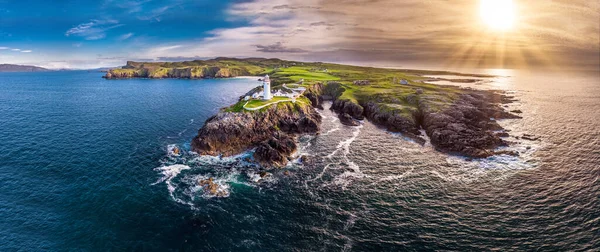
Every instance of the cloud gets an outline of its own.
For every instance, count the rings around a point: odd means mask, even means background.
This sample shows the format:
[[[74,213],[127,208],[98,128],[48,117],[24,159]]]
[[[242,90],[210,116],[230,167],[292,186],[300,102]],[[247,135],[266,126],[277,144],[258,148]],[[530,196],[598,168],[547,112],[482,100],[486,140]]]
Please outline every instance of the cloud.
[[[276,42],[276,43],[269,45],[256,45],[257,51],[261,52],[272,53],[301,53],[306,52],[308,51],[298,48],[290,48],[286,47],[280,42]]]
[[[24,53],[30,53],[33,51],[31,50],[22,50],[19,52]]]
[[[0,50],[4,50],[11,49],[9,47],[0,47]]]
[[[22,51],[20,49],[14,48],[15,49],[10,49],[13,51]]]
[[[158,8],[157,8],[151,11],[146,15],[138,16],[138,19],[143,20],[154,20],[158,22],[162,21],[161,20],[161,16],[170,9],[174,7],[175,6],[167,6],[169,5]]]
[[[442,0],[423,1],[419,0],[343,0],[333,1],[311,0],[255,0],[239,2],[225,12],[228,16],[226,20],[245,24],[237,27],[215,29],[206,33],[207,37],[175,41],[181,47],[171,48],[160,46],[147,48],[140,56],[157,59],[163,57],[188,57],[195,54],[204,57],[228,56],[233,57],[272,57],[274,53],[279,57],[298,60],[344,62],[411,66],[409,65],[451,67],[531,67],[552,65],[561,66],[599,65],[600,23],[600,2],[556,0],[545,4],[537,2],[519,2],[519,22],[515,30],[504,33],[491,32],[483,25],[477,12],[477,1],[465,0],[448,1]]]
[[[117,20],[107,19],[101,20],[93,19],[89,22],[80,24],[68,30],[65,34],[65,36],[77,36],[82,37],[87,40],[98,40],[106,37],[106,31],[107,31],[124,25],[119,23]]]
[[[121,35],[118,39],[120,41],[126,40],[130,38],[135,34],[133,33],[129,33]]]

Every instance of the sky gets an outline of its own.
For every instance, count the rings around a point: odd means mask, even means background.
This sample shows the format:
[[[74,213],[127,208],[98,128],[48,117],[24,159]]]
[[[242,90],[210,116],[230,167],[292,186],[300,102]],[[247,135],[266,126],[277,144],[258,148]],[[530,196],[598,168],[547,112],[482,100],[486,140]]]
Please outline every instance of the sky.
[[[600,69],[600,1],[568,0],[553,0],[535,1],[513,0],[514,23],[510,29],[497,29],[485,23],[481,10],[482,0],[216,0],[102,0],[92,1],[58,0],[0,0],[0,63],[36,65],[51,68],[92,68],[124,65],[127,60],[146,61],[176,61],[217,57],[262,57],[309,61],[318,61],[412,68],[491,68]],[[496,18],[505,19],[503,12],[491,12]]]

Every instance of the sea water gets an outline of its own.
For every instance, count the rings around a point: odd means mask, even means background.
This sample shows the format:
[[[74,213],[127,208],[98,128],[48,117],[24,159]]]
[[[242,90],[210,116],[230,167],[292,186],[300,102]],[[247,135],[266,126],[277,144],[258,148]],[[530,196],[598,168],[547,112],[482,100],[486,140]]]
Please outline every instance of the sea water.
[[[600,245],[600,79],[597,74],[539,74],[512,72],[465,87],[504,90],[515,96],[518,101],[508,105],[507,110],[522,109],[524,119],[499,121],[510,131],[513,150],[521,152],[519,157],[500,156],[474,161],[437,152],[428,142],[422,146],[396,133],[390,133],[366,121],[357,127],[344,126],[328,108],[319,112],[323,115],[322,134],[301,136],[298,154],[309,156],[314,165],[303,166],[294,161],[282,170],[269,170],[270,175],[263,179],[258,175],[262,168],[248,162],[251,151],[232,157],[198,156],[190,151],[190,142],[206,119],[234,102],[247,91],[260,84],[254,79],[203,80],[150,79],[104,80],[98,72],[67,71],[40,73],[0,73],[0,250],[97,250],[206,251],[227,250],[308,250],[518,250],[597,250]],[[215,197],[205,193],[198,180],[213,178],[224,192],[223,197]],[[538,142],[516,139],[525,133],[542,137]],[[175,147],[182,150],[179,156],[169,152]]]

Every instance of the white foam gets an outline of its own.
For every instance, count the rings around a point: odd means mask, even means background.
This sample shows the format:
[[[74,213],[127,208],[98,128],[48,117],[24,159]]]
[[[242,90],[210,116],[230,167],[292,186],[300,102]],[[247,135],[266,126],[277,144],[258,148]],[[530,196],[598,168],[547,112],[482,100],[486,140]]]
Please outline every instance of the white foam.
[[[180,148],[175,144],[171,144],[167,146],[167,151],[169,156],[177,157],[181,156],[181,148]],[[177,155],[174,151],[175,149],[179,149],[180,153],[178,154]]]
[[[363,125],[360,125],[352,128],[356,129],[352,132],[352,136],[347,139],[340,141],[335,150],[331,153],[326,156],[326,158],[331,159],[337,154],[341,152],[341,161],[327,164],[324,168],[319,175],[316,176],[313,180],[321,178],[327,170],[331,170],[346,169],[340,166],[344,163],[348,165],[347,169],[350,169],[345,171],[341,174],[335,177],[332,183],[345,189],[354,179],[359,179],[367,177],[360,169],[360,167],[354,162],[347,157],[350,152],[350,146],[357,138],[360,134]]]
[[[322,134],[322,136],[326,136],[332,133],[340,130],[340,129],[338,126],[337,128],[331,129],[326,132],[327,133]]]
[[[176,164],[177,165],[164,166],[153,169],[159,171],[164,176],[151,185],[155,185],[160,183],[165,182],[171,198],[177,202],[185,204],[190,204],[190,203],[177,199],[174,195],[176,188],[174,184],[173,186],[172,180],[179,175],[182,171],[191,169],[192,168],[186,165]]]

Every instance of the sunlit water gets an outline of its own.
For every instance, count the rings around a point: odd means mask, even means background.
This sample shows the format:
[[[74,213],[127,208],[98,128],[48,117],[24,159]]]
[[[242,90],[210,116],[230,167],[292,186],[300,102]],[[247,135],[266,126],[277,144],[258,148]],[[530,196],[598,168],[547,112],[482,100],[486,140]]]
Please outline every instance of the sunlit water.
[[[60,72],[60,73],[0,74],[1,175],[0,214],[1,250],[217,250],[418,250],[597,250],[600,246],[600,86],[599,76],[569,75],[536,75],[513,72],[478,83],[461,85],[476,88],[506,90],[519,100],[506,108],[522,110],[524,119],[500,121],[513,135],[508,140],[518,142],[509,148],[521,152],[520,158],[502,156],[476,161],[438,153],[428,144],[421,146],[398,134],[388,133],[367,122],[357,127],[342,126],[330,110],[319,111],[324,117],[321,134],[301,136],[298,155],[308,155],[315,165],[303,166],[293,162],[264,179],[258,175],[259,167],[245,161],[252,152],[226,158],[199,156],[189,152],[189,142],[207,118],[257,84],[253,79],[221,80],[103,80],[100,73]],[[227,196],[220,199],[204,193],[197,180],[213,177]],[[541,136],[540,142],[514,138],[525,134]],[[185,151],[180,157],[167,154],[175,145]]]

